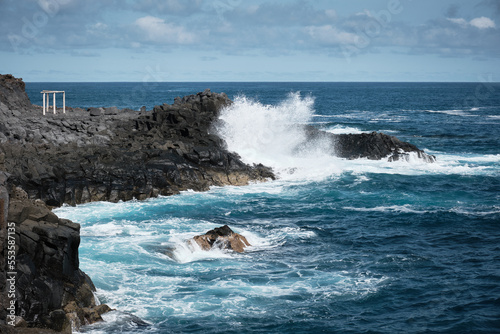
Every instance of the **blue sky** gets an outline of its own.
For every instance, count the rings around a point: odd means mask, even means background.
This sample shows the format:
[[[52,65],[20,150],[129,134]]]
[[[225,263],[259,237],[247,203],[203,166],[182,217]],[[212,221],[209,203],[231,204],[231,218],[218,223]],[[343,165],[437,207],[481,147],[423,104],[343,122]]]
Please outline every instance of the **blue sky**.
[[[0,0],[0,74],[11,73],[29,82],[44,81],[334,81],[500,81],[500,0],[494,0],[276,0],[272,1],[240,0]]]

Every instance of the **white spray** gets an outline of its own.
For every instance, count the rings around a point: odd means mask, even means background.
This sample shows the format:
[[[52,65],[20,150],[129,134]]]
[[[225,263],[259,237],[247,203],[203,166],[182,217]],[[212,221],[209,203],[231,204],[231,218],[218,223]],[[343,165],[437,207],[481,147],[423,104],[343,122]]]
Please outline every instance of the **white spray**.
[[[298,150],[298,147],[306,142],[306,135],[303,128],[311,119],[314,113],[314,98],[307,96],[302,98],[298,92],[289,94],[286,100],[275,106],[263,104],[249,99],[244,96],[237,97],[232,105],[221,111],[220,122],[218,128],[219,133],[226,142],[230,151],[237,152],[247,164],[260,163],[272,167],[283,178],[307,179],[326,176],[338,171],[335,166],[338,159],[330,155],[325,147],[326,143],[314,143],[314,146],[308,145],[307,149]]]
[[[320,180],[346,172],[351,172],[356,174],[375,173],[412,175],[417,174],[437,173],[454,174],[471,174],[491,172],[491,168],[480,163],[476,168],[460,161],[463,157],[448,156],[441,154],[437,162],[430,164],[412,154],[405,160],[390,162],[386,159],[378,160],[359,159],[351,160],[342,159],[331,155],[331,142],[308,142],[302,125],[310,122],[315,113],[314,106],[314,99],[310,97],[301,97],[300,93],[290,93],[284,101],[277,105],[265,105],[242,96],[236,98],[233,104],[221,111],[220,120],[218,127],[219,135],[226,141],[229,150],[238,153],[247,164],[261,163],[272,168],[280,179],[304,181]],[[499,159],[497,154],[493,159]],[[476,157],[471,160],[476,161]]]

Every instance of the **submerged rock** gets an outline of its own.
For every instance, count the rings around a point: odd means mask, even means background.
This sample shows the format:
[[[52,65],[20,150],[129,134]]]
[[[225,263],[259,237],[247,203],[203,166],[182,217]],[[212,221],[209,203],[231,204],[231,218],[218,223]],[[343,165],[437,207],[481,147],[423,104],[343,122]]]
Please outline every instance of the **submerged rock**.
[[[245,237],[233,231],[226,225],[209,231],[203,235],[196,236],[192,239],[204,250],[209,250],[215,247],[223,249],[229,249],[240,253],[243,252],[245,247],[251,246]]]

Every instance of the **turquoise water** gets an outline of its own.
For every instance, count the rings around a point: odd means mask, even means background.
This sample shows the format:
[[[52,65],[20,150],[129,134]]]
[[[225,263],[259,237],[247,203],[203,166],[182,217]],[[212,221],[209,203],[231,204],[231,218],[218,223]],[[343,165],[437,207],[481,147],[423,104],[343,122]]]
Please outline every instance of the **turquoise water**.
[[[147,87],[140,83],[98,84],[94,93],[86,83],[52,84],[28,83],[27,91],[34,103],[42,89],[66,89],[68,105],[85,107],[115,105],[134,108],[172,102],[175,96],[195,93],[209,87],[214,91],[224,91],[237,102],[222,113],[218,130],[230,149],[239,153],[248,163],[261,162],[273,167],[279,176],[278,180],[244,187],[215,187],[204,194],[188,191],[176,196],[112,204],[101,202],[57,209],[56,214],[82,224],[80,252],[81,268],[94,280],[99,300],[118,310],[105,315],[106,322],[82,328],[84,333],[317,333],[492,333],[500,331],[500,85],[485,83],[181,83],[157,83]],[[382,131],[414,144],[436,156],[437,162],[429,165],[414,158],[407,162],[370,161],[363,159],[348,161],[325,155],[319,142],[302,151],[293,150],[303,135],[294,125],[308,123],[334,133]],[[252,245],[242,254],[218,250],[205,252],[186,242],[190,237],[225,224],[246,237]],[[140,98],[120,104],[124,92],[142,88]]]

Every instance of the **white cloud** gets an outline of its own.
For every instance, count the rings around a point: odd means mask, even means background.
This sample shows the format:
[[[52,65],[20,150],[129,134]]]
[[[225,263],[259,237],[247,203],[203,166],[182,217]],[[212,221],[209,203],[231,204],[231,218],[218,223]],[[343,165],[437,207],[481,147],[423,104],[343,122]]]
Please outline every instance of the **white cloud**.
[[[469,22],[462,18],[447,18],[447,20],[461,26],[461,27],[465,27],[472,26],[479,29],[495,28],[495,22],[489,18],[485,17],[479,17],[473,19]]]
[[[321,26],[312,26],[306,27],[307,33],[314,39],[326,44],[340,45],[341,44],[354,44],[358,43],[359,38],[356,34],[342,31],[331,25],[325,25]]]
[[[480,29],[495,28],[495,24],[494,21],[489,18],[483,16],[483,17],[476,18],[471,20],[470,23],[473,26]]]
[[[251,5],[246,8],[247,13],[251,15],[255,14],[259,9],[259,5]]]
[[[166,23],[164,19],[152,16],[147,16],[139,18],[135,21],[135,25],[141,29],[145,33],[146,37],[149,41],[161,43],[186,44],[193,44],[196,40],[196,36],[190,32],[186,31],[184,27],[175,25],[171,23]]]
[[[459,25],[463,27],[465,27],[469,24],[468,23],[465,19],[461,18],[448,18],[447,20],[454,23]]]

